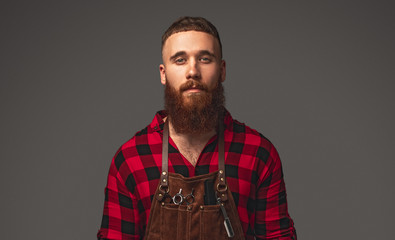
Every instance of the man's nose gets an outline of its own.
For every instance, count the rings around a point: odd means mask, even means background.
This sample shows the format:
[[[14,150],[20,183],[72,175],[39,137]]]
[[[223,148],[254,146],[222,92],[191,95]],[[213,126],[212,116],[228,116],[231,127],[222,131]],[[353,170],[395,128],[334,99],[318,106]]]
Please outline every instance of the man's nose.
[[[200,70],[198,64],[199,63],[195,60],[190,60],[188,64],[187,75],[187,79],[192,79],[196,80],[200,79],[201,75],[200,74]]]

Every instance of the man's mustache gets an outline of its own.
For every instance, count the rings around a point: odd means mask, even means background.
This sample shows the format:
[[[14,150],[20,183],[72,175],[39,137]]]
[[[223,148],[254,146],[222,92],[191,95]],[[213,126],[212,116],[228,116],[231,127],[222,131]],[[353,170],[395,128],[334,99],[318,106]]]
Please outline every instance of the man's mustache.
[[[208,92],[208,87],[201,83],[197,81],[189,80],[191,81],[189,81],[185,83],[180,86],[180,90],[181,92],[186,91],[192,89],[197,89]]]

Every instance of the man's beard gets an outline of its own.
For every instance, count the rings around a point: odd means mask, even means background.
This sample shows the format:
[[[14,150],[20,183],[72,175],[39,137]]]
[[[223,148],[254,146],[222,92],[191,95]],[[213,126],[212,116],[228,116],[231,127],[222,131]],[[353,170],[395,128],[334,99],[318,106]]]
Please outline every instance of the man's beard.
[[[225,100],[222,82],[218,80],[217,85],[214,89],[210,90],[204,85],[197,81],[191,80],[180,86],[180,90],[178,91],[167,83],[165,89],[165,109],[173,127],[177,133],[196,134],[206,133],[216,128],[218,123],[218,113],[222,112]],[[183,96],[184,91],[193,88],[201,89],[201,92],[196,93],[192,93],[186,96]]]

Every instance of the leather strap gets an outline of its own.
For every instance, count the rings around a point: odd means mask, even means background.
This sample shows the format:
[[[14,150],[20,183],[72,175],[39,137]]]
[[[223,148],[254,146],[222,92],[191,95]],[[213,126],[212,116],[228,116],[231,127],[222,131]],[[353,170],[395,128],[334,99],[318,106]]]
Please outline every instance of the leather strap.
[[[219,172],[218,177],[217,191],[218,191],[220,195],[219,196],[223,202],[227,200],[227,189],[225,169],[225,161],[224,140],[224,119],[223,121],[224,116],[224,112],[222,110],[219,114],[218,119],[219,124],[218,141],[218,168]]]
[[[158,197],[161,199],[157,199],[161,201],[165,195],[169,190],[168,181],[168,152],[169,132],[169,125],[168,120],[166,120],[164,126],[163,132],[162,157],[162,170],[160,179],[159,190],[163,193]]]
[[[224,148],[224,129],[223,118],[222,114],[220,114],[219,121],[218,146],[218,153],[219,157],[218,162],[218,168],[219,170],[223,170],[223,176],[225,176],[225,168],[224,161],[225,163]]]

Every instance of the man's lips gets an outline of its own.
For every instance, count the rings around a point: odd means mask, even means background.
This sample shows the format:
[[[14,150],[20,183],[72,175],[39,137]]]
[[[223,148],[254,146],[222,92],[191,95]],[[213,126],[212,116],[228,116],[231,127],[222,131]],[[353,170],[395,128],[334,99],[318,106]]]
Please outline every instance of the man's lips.
[[[202,89],[198,88],[190,88],[185,91],[187,92],[199,92],[204,91]]]
[[[188,82],[181,86],[180,89],[181,92],[191,92],[189,93],[197,92],[208,91],[206,87],[204,85],[197,82],[191,82],[193,81],[189,82]]]
[[[195,93],[204,91],[206,90],[202,87],[198,86],[193,86],[191,87],[190,87],[185,90],[184,91],[184,92],[191,93]]]

